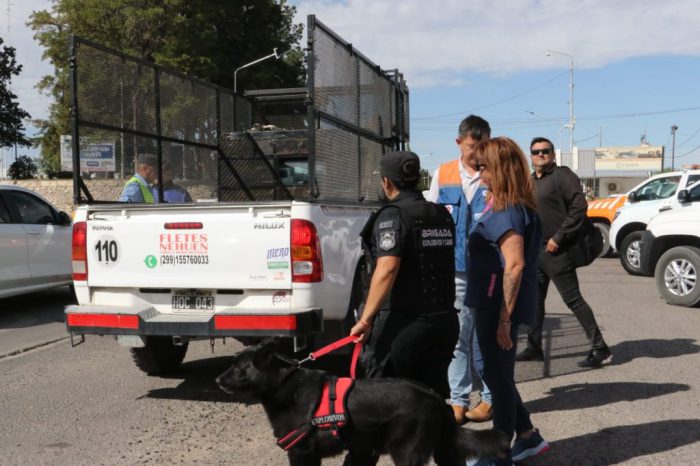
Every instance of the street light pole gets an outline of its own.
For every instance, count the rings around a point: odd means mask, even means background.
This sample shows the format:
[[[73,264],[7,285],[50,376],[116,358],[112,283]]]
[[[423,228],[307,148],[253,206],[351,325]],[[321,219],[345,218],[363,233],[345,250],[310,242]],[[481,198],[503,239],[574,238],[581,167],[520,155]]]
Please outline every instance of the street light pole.
[[[277,59],[281,58],[286,52],[282,54],[277,54],[277,48],[274,48],[272,53],[263,57],[241,66],[234,71],[234,81],[233,90],[235,95],[237,91],[237,73],[241,70],[273,57]]]
[[[574,148],[573,136],[575,123],[574,110],[574,61],[573,56],[567,53],[551,50],[546,50],[546,56],[550,56],[553,54],[561,55],[570,58],[570,71],[569,94],[569,122],[567,126],[569,130],[569,143],[570,153],[573,154],[573,146]]]
[[[675,168],[675,135],[678,128],[678,126],[674,124],[671,126],[672,140],[672,172]]]
[[[559,144],[560,152],[563,148],[563,128],[567,125],[563,123],[561,119],[552,117],[545,116],[532,111],[526,110],[526,112],[534,116],[543,118],[547,120],[550,120],[556,123],[559,127],[560,131],[560,139]]]

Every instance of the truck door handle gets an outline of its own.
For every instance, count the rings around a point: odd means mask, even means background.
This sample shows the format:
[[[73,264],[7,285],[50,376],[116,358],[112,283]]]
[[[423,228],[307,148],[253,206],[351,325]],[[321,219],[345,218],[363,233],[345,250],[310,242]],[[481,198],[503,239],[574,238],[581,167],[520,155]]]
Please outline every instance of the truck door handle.
[[[659,212],[662,212],[667,211],[672,209],[673,208],[669,206],[666,206],[659,208]]]

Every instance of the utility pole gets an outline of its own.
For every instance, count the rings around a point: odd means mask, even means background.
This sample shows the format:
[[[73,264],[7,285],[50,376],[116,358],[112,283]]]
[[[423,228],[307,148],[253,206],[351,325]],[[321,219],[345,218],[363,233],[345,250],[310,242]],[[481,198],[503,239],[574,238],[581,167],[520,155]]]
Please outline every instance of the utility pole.
[[[569,145],[570,153],[573,154],[574,141],[573,136],[575,123],[574,110],[574,60],[573,56],[567,53],[550,50],[546,50],[546,56],[551,56],[551,54],[555,54],[564,56],[570,58],[570,65],[569,69],[570,73],[569,90],[569,122],[567,126],[569,130]]]
[[[674,124],[671,126],[672,140],[672,172],[675,168],[675,135],[678,128],[678,126]]]

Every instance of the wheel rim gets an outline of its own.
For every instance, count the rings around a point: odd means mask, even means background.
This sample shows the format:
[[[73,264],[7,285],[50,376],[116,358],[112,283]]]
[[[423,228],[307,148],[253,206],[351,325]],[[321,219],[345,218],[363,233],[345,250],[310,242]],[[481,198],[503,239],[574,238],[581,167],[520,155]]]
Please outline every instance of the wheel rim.
[[[664,272],[664,280],[667,290],[674,295],[679,296],[685,296],[692,292],[697,283],[697,272],[690,261],[683,259],[675,259],[668,264]]]
[[[640,249],[641,241],[632,241],[629,245],[626,251],[626,255],[627,261],[630,266],[634,268],[640,268]]]

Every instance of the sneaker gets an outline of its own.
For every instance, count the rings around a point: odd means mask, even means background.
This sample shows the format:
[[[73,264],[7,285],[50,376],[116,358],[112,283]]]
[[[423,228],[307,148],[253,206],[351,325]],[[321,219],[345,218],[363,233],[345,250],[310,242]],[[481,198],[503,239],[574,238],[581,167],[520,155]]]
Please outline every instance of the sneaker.
[[[516,361],[543,361],[544,359],[543,352],[540,350],[536,350],[528,347],[520,353],[516,355]]]
[[[542,437],[537,429],[535,429],[530,437],[526,439],[517,437],[511,451],[513,461],[521,461],[527,458],[532,457],[547,452],[550,447],[548,443]]]
[[[465,466],[515,466],[511,460],[507,459],[501,459],[497,460],[481,458],[477,460],[468,460]]]
[[[585,359],[577,363],[578,366],[584,368],[597,368],[601,367],[603,362],[612,356],[611,350],[607,346],[600,349],[595,349],[591,350]]]

